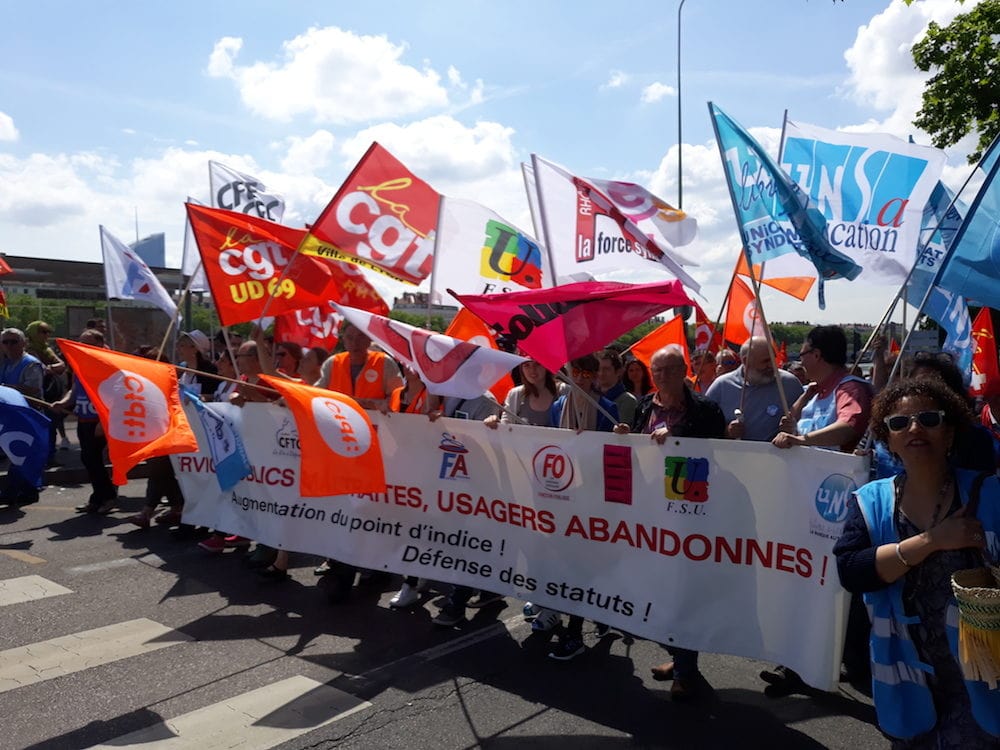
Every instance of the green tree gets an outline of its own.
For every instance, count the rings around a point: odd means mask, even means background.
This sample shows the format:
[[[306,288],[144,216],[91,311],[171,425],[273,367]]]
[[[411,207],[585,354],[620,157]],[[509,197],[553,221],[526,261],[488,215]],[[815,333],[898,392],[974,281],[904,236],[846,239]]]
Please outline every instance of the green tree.
[[[940,149],[956,143],[969,133],[979,133],[977,149],[968,158],[969,163],[976,163],[1000,130],[1000,0],[985,0],[968,12],[959,15],[945,27],[931,21],[925,37],[913,46],[912,55],[917,68],[924,72],[935,71],[922,93],[922,105],[913,124],[931,135],[933,144]]]

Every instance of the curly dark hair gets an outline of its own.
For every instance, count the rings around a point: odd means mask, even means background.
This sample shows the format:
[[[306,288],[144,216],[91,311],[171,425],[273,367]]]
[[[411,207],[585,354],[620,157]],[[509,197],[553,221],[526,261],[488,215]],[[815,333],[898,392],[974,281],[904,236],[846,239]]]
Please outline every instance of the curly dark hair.
[[[973,416],[965,400],[937,378],[921,379],[908,378],[889,385],[876,398],[872,406],[870,428],[876,439],[886,443],[890,432],[884,421],[886,417],[892,415],[899,401],[907,397],[922,397],[933,401],[937,407],[945,412],[944,420],[946,424],[956,429],[967,428],[972,422]]]
[[[968,397],[962,373],[949,355],[945,353],[918,352],[911,361],[910,366],[911,377],[918,370],[923,370],[936,376],[948,387],[967,402],[971,409],[973,401]]]

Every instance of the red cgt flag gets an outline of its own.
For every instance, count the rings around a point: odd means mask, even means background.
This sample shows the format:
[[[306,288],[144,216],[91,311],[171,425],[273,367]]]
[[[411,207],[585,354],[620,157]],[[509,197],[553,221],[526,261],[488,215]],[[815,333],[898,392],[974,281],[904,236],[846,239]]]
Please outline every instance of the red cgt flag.
[[[634,344],[629,351],[649,369],[652,355],[661,348],[670,344],[679,344],[683,349],[686,366],[690,369],[690,355],[685,332],[684,321],[679,315],[675,317],[653,330]]]
[[[972,395],[986,398],[1000,394],[1000,368],[998,368],[998,356],[990,308],[984,306],[977,315],[972,327],[973,331],[972,335],[975,346],[972,363],[972,377],[969,391]]]
[[[419,284],[432,270],[440,194],[414,175],[388,151],[377,143],[372,144],[312,226],[299,248],[303,254],[358,264],[408,283]]]
[[[305,348],[320,347],[331,353],[337,346],[342,318],[330,308],[312,307],[293,311],[276,316],[274,337],[277,342],[294,342]]]
[[[197,451],[198,446],[196,438],[187,421],[180,403],[176,370],[168,364],[62,339],[58,339],[58,344],[91,400],[105,432],[115,485],[126,484],[128,470],[150,457]]]
[[[285,379],[261,375],[261,380],[279,392],[287,403],[295,420],[301,449],[300,466],[300,492],[303,497],[323,497],[353,493],[386,492],[386,484],[383,461],[377,434],[365,410],[350,397],[330,390],[294,383]]]

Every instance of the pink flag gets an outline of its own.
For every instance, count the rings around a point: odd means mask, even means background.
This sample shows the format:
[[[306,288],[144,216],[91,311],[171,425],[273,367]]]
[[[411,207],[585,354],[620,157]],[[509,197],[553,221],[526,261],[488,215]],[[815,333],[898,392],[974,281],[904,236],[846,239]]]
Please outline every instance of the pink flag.
[[[620,335],[668,308],[694,304],[685,292],[680,281],[671,281],[634,285],[616,282],[582,282],[545,289],[493,295],[452,295],[493,329],[515,341],[520,349],[552,372],[572,359],[601,349]]]
[[[511,370],[525,361],[523,357],[418,328],[384,317],[349,307],[345,307],[331,303],[343,317],[383,347],[390,355],[410,366],[417,372],[431,394],[471,399],[480,396]]]

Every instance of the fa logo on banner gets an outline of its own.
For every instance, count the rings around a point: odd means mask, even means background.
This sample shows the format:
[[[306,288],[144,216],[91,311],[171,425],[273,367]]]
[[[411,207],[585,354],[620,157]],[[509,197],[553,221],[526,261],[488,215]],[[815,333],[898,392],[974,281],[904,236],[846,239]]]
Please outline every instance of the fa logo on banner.
[[[704,458],[676,457],[665,457],[664,462],[664,490],[666,499],[695,503],[703,503],[709,499],[708,488],[709,462]]]
[[[438,478],[451,480],[470,479],[466,463],[465,456],[469,450],[449,433],[442,433],[442,437],[439,447],[443,452],[440,470]]]
[[[547,445],[538,450],[533,458],[532,466],[536,480],[550,493],[558,493],[569,487],[573,480],[575,471],[571,459],[562,449],[555,445]],[[564,496],[556,496],[564,499]]]

